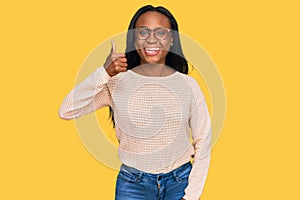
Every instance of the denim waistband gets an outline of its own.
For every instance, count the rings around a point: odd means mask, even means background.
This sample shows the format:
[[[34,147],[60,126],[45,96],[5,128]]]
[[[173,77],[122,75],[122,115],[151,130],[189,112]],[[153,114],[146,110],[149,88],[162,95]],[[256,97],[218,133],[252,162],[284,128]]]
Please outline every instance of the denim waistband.
[[[128,173],[143,175],[152,178],[156,179],[158,177],[165,178],[176,175],[176,174],[181,172],[182,171],[186,170],[187,168],[191,167],[191,162],[187,162],[181,166],[169,172],[165,173],[155,174],[144,172],[132,167],[130,167],[124,164],[121,165],[120,171],[121,171],[130,172]]]

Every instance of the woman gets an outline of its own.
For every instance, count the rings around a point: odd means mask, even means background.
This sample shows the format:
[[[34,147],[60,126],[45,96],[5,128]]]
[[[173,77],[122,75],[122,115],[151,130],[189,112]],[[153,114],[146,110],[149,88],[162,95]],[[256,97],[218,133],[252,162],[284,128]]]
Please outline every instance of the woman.
[[[156,199],[175,200],[197,200],[202,193],[208,170],[210,157],[211,123],[204,96],[195,80],[187,75],[188,65],[183,55],[178,32],[178,25],[172,14],[166,9],[162,7],[154,7],[149,5],[141,8],[134,15],[130,23],[127,35],[126,53],[115,53],[115,44],[112,42],[112,50],[105,63],[69,93],[62,104],[59,112],[60,118],[69,119],[77,118],[105,106],[110,106],[113,112],[113,120],[115,124],[116,134],[119,141],[119,157],[122,162],[116,185],[116,200],[152,200]],[[190,144],[190,129],[193,142]]]

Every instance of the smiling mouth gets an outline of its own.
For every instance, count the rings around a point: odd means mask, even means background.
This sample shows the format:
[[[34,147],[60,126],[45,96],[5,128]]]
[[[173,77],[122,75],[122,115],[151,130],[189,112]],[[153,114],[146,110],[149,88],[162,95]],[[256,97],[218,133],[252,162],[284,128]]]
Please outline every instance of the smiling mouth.
[[[160,51],[160,48],[144,48],[144,50],[145,54],[149,56],[153,56],[157,55]]]

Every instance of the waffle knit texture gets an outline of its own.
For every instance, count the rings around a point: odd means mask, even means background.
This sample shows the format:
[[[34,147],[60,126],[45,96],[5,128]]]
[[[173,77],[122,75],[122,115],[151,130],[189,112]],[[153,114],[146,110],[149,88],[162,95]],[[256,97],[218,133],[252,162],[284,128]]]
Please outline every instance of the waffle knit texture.
[[[59,110],[60,117],[64,119],[72,119],[80,117],[106,106],[111,106],[114,111],[116,135],[119,142],[118,154],[122,163],[129,166],[148,173],[158,174],[169,172],[192,160],[193,160],[193,166],[189,178],[187,187],[183,198],[187,200],[198,200],[202,193],[208,171],[210,161],[211,127],[211,123],[209,114],[204,96],[195,79],[190,76],[177,72],[164,77],[151,77],[138,74],[130,70],[118,74],[111,78],[103,67],[99,67],[86,79],[75,87],[65,98]]]

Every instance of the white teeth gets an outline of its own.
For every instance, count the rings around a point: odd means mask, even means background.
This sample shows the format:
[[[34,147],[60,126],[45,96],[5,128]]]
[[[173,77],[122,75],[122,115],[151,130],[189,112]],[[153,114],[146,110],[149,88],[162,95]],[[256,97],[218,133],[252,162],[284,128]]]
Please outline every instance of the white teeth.
[[[147,52],[148,51],[157,51],[161,48],[145,48]]]

